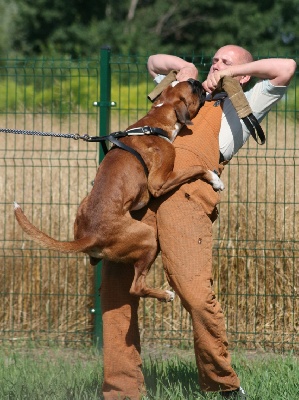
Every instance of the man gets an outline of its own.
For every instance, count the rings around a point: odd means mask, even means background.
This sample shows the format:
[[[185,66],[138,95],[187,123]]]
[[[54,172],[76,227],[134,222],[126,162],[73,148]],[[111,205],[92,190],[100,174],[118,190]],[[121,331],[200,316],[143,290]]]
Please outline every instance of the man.
[[[247,398],[238,377],[232,367],[228,347],[223,313],[213,291],[212,266],[212,224],[217,216],[217,205],[220,196],[205,182],[198,180],[184,185],[162,198],[152,200],[147,208],[134,213],[135,217],[142,220],[153,227],[157,233],[167,279],[181,300],[183,305],[191,315],[194,334],[194,348],[201,390],[220,392],[224,398]],[[140,345],[137,316],[139,299],[129,294],[129,290],[133,277],[133,267],[104,261],[101,292],[103,319],[104,351],[104,379],[103,392],[105,400],[127,399],[136,400],[146,393],[141,368]],[[217,108],[215,101],[207,101],[193,121],[192,136],[183,129],[175,140],[176,154],[175,168],[183,168],[200,162],[210,169],[221,171],[223,166],[219,164],[219,148],[224,161],[229,161],[251,135],[240,120],[229,99],[227,97]],[[273,105],[279,101],[285,93],[288,85],[296,70],[296,62],[291,59],[266,59],[255,61],[247,50],[235,45],[228,45],[219,49],[213,58],[211,69],[203,85],[206,91],[211,94],[222,76],[232,76],[245,86],[251,76],[261,79],[246,95],[255,116],[260,122]],[[178,70],[177,80],[197,79],[198,71],[194,65],[176,56],[157,54],[148,58],[148,71],[157,82],[171,70]]]

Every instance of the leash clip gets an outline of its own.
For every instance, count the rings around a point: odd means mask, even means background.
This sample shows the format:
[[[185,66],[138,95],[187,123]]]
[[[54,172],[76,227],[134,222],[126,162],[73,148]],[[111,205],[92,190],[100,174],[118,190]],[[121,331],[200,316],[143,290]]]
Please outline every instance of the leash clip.
[[[92,138],[87,134],[83,134],[85,135],[81,136],[77,134],[74,136],[75,141],[76,140],[81,139],[88,142],[92,141]]]

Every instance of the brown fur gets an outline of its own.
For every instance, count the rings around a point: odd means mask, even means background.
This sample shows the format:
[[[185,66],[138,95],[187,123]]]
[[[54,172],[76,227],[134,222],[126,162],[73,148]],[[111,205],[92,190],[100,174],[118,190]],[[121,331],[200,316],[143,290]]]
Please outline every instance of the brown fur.
[[[157,197],[166,193],[191,179],[198,178],[203,179],[213,184],[214,188],[221,189],[220,180],[215,174],[201,166],[196,166],[174,173],[173,170],[175,151],[171,143],[162,138],[151,135],[145,136],[129,136],[121,139],[124,143],[138,151],[144,160],[149,170],[149,175],[147,180],[143,167],[136,157],[130,153],[118,148],[109,151],[99,166],[92,190],[88,196],[84,198],[79,207],[74,225],[75,241],[61,242],[46,235],[30,223],[19,206],[15,206],[15,215],[23,230],[34,240],[47,248],[67,253],[76,252],[84,252],[90,256],[91,262],[103,258],[115,261],[134,264],[135,274],[130,293],[141,297],[152,297],[167,301],[173,299],[172,292],[147,287],[145,281],[146,275],[155,259],[157,251],[157,244],[154,231],[151,227],[132,218],[130,211],[142,208],[149,202],[150,194]],[[128,128],[147,126],[162,128],[168,135],[172,141],[178,130],[174,133],[176,124],[192,124],[191,119],[195,117],[204,101],[203,88],[198,81],[191,80],[187,82],[181,82],[173,87],[168,87],[154,104],[146,116]]]

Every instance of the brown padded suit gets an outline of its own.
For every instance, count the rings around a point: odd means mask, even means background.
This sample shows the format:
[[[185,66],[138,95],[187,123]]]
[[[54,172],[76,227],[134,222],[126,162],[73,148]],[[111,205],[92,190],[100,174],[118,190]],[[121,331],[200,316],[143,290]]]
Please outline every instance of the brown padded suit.
[[[224,315],[213,291],[212,266],[212,222],[216,219],[219,196],[208,183],[198,180],[184,185],[170,194],[161,198],[152,200],[148,207],[134,213],[134,217],[152,226],[158,236],[164,269],[169,283],[181,300],[183,305],[191,315],[194,335],[194,348],[199,377],[199,383],[202,391],[236,390],[240,385],[239,379],[231,366],[231,360],[228,351]],[[129,290],[133,277],[133,266],[118,264],[106,261],[103,264],[101,294],[103,321],[103,333],[104,377],[103,392],[105,400],[125,399],[138,400],[146,393],[141,367],[140,342],[137,314],[139,298],[130,295]],[[175,168],[184,168],[189,165],[200,164],[219,171],[223,168],[219,164],[219,134],[222,111],[220,106],[214,108],[214,102],[206,102],[193,121],[195,125],[183,129],[175,140],[176,154]]]

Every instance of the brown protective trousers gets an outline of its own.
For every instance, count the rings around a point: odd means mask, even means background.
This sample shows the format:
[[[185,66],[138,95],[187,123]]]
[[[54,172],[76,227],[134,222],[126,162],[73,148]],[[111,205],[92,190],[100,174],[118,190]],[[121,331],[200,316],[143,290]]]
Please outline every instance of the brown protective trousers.
[[[217,217],[216,205],[219,201],[219,195],[208,183],[198,180],[181,186],[180,188],[162,198],[152,200],[148,207],[133,213],[134,217],[152,226],[156,233],[160,248],[164,267],[169,284],[180,298],[183,305],[191,316],[194,335],[194,348],[199,377],[199,383],[202,391],[223,391],[238,389],[241,383],[232,367],[229,353],[223,312],[213,292],[212,263],[212,223]],[[101,291],[100,289],[103,319],[103,340],[104,374],[103,393],[105,400],[126,399],[139,400],[146,392],[142,370],[140,341],[137,312],[140,298],[129,295],[129,291],[134,275],[133,266],[104,261],[103,266]],[[222,112],[221,107],[214,107],[214,102],[204,104],[194,121],[192,132],[186,127],[175,140],[176,154],[175,169],[197,164],[204,165],[211,169],[220,171],[218,138]]]

